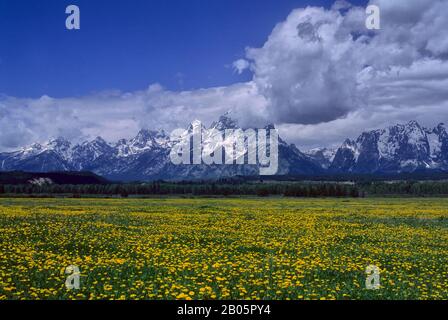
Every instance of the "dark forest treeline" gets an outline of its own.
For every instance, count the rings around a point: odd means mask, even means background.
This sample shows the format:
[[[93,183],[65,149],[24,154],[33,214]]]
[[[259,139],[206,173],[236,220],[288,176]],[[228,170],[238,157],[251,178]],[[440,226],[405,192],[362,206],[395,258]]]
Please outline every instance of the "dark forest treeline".
[[[34,185],[30,184],[8,185],[0,185],[0,194],[7,195],[67,195],[76,197],[89,195],[118,196],[124,197],[131,196],[183,195],[204,196],[262,196],[317,197],[355,197],[391,195],[410,196],[439,196],[448,195],[448,182],[438,181],[367,182],[360,183],[310,182],[242,182],[233,181],[209,182],[161,182],[118,184],[61,185],[55,184]]]
[[[125,197],[132,195],[148,196],[153,195],[175,195],[234,196],[238,195],[263,196],[277,195],[301,197],[359,197],[361,194],[357,187],[351,185],[324,183],[315,184],[297,183],[236,183],[232,184],[226,183],[195,183],[181,182],[177,183],[157,182],[150,183],[131,184],[87,185],[57,185],[51,184],[38,186],[29,184],[25,185],[0,185],[0,194],[43,195],[70,194],[75,196],[88,195],[118,195]]]
[[[402,181],[400,182],[376,182],[359,184],[358,187],[362,190],[367,194],[372,195],[398,195],[421,196],[441,196],[448,195],[448,182],[444,181]]]

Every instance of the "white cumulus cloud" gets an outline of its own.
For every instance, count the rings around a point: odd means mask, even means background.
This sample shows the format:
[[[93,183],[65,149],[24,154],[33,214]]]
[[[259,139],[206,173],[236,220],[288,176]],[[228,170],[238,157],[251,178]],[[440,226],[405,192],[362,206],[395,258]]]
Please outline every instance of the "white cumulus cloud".
[[[448,39],[448,0],[370,0],[381,9],[381,30],[373,31],[365,28],[365,8],[354,6],[345,0],[339,0],[329,9],[318,7],[298,8],[277,24],[261,47],[247,49],[245,55],[232,64],[235,73],[252,72],[252,81],[229,86],[187,91],[169,91],[156,84],[145,90],[130,92],[110,92],[58,99],[45,96],[35,99],[0,96],[0,150],[10,150],[22,145],[60,135],[74,140],[101,136],[110,141],[134,135],[140,128],[163,128],[168,130],[185,126],[195,118],[205,123],[210,122],[230,109],[243,126],[259,126],[273,121],[287,140],[303,148],[338,144],[348,137],[356,137],[361,131],[410,120],[417,120],[428,126],[448,119]]]

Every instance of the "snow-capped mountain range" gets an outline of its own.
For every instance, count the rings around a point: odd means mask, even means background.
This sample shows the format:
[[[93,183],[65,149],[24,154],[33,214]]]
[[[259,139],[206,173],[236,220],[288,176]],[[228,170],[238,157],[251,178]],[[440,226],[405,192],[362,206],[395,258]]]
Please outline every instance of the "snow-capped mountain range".
[[[329,169],[335,172],[374,173],[379,172],[383,173],[412,172],[418,170],[430,169],[437,170],[448,170],[448,137],[445,124],[440,124],[434,128],[428,128],[422,127],[417,121],[412,121],[406,124],[400,124],[383,129],[362,133],[356,141],[347,139],[337,151]]]
[[[14,152],[0,153],[0,171],[6,171],[19,170],[33,172],[66,171],[90,171],[110,179],[126,181],[139,180],[170,179],[182,180],[193,179],[210,179],[240,175],[245,176],[254,176],[259,174],[259,165],[174,165],[170,158],[170,152],[175,142],[171,141],[169,135],[164,131],[141,130],[136,137],[129,140],[123,139],[114,144],[110,144],[100,137],[93,140],[74,145],[63,138],[53,139],[43,144],[33,144]],[[318,163],[300,151],[293,145],[289,145],[280,138],[279,145],[279,176],[288,174],[295,175],[304,174],[309,175],[322,173],[322,168]],[[218,121],[213,122],[211,127],[220,131],[238,128],[237,122],[226,114],[220,117]],[[272,124],[265,128],[273,128]],[[192,125],[186,131],[191,131]]]
[[[0,153],[0,171],[20,170],[34,172],[65,171],[91,171],[110,179],[127,181],[134,180],[175,179],[179,180],[198,179],[210,179],[240,175],[247,176],[258,176],[259,168],[255,165],[175,165],[171,163],[169,155],[174,143],[165,131],[141,130],[136,137],[128,140],[123,139],[114,144],[110,144],[100,137],[75,145],[63,138],[53,139],[43,144],[35,143],[14,152]],[[279,145],[279,168],[278,175],[316,175],[328,173],[390,173],[411,172],[424,169],[448,170],[448,136],[445,125],[441,124],[431,129],[422,127],[415,120],[405,124],[400,124],[386,128],[363,133],[355,140],[348,139],[336,150],[324,148],[311,150],[305,153],[300,151],[295,145],[288,144],[280,138]],[[239,128],[237,122],[227,114],[220,117],[211,127],[220,130]],[[185,130],[191,130],[191,126]],[[268,128],[274,128],[271,124]]]
[[[333,161],[337,151],[336,149],[324,148],[315,148],[305,152],[306,155],[318,162],[320,166],[324,169],[329,169]]]

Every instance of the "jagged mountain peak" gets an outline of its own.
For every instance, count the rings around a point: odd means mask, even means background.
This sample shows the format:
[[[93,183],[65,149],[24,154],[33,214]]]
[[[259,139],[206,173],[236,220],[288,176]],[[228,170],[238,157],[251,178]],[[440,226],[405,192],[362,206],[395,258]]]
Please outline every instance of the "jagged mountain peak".
[[[206,128],[203,123],[199,120],[193,120],[189,125],[186,130],[186,133],[192,133],[194,128],[198,128],[199,126],[201,129],[202,130],[206,130]]]
[[[411,138],[420,138],[424,136],[424,130],[422,126],[416,121],[411,121],[404,126],[405,132],[410,135]]]
[[[325,148],[314,148],[304,152],[304,153],[319,163],[324,169],[328,169],[333,161],[336,154],[337,149]]]
[[[136,156],[143,153],[152,151],[157,149],[166,148],[170,145],[170,139],[164,130],[157,130],[141,129],[134,138],[129,140],[123,139],[119,140],[115,146],[117,155],[120,157]]]
[[[234,129],[238,129],[239,128],[237,120],[234,120],[231,116],[231,112],[226,112],[226,113],[220,116],[218,121],[213,122],[210,127],[211,128],[218,130]]]
[[[100,136],[97,136],[97,137],[89,141],[85,141],[79,144],[73,148],[75,150],[79,148],[92,148],[96,149],[107,148],[112,148],[112,146]]]
[[[392,172],[406,172],[421,169],[434,169],[447,168],[446,163],[447,154],[444,150],[448,151],[448,140],[444,125],[439,125],[431,130],[423,127],[416,121],[410,121],[403,124],[398,124],[390,126],[384,129],[380,129],[362,133],[353,145],[347,142],[339,149],[331,168],[336,171],[346,171],[359,173]]]
[[[100,136],[97,136],[96,138],[91,141],[91,143],[95,143],[106,144],[108,143]]]
[[[100,137],[75,145],[63,137],[59,137],[40,144],[36,143],[23,148],[15,152],[0,153],[0,169],[5,171],[16,170],[38,171],[89,170],[112,179],[193,179],[210,178],[237,175],[257,174],[256,166],[219,166],[195,165],[175,166],[170,162],[169,154],[174,142],[163,130],[142,129],[133,138],[120,140],[114,144],[109,143]],[[279,174],[316,174],[327,170],[339,173],[387,173],[410,172],[420,169],[429,169],[448,170],[448,137],[446,126],[442,123],[433,128],[422,127],[417,121],[411,121],[361,133],[357,139],[346,139],[337,150],[319,148],[303,153],[293,145],[289,145],[280,138],[279,151]],[[227,112],[210,126],[218,130],[239,129],[238,124]],[[193,121],[185,131],[185,138],[190,134],[193,127],[199,125],[199,121]],[[264,129],[275,129],[274,125],[267,125]],[[230,142],[225,140],[223,144]]]
[[[447,133],[447,129],[445,123],[440,123],[433,129],[429,129],[428,131],[432,132],[439,135],[444,134],[446,135]]]
[[[419,123],[415,120],[411,120],[404,126],[412,127],[416,127],[420,128],[421,127]]]
[[[100,136],[97,136],[97,137],[89,141],[87,140],[73,147],[74,150],[81,148],[92,148],[96,149],[107,148],[112,148],[112,146]]]
[[[33,143],[27,146],[21,148],[21,150],[39,149],[41,149],[43,148],[43,145],[39,143],[35,142],[36,143]]]
[[[150,141],[151,143],[154,135],[153,132],[147,129],[141,129],[134,138],[130,140],[131,144],[136,145],[138,145],[142,147],[149,143],[147,142]]]
[[[110,154],[114,152],[114,147],[107,142],[101,137],[98,136],[94,139],[90,141],[86,141],[73,147],[71,151],[71,164],[75,169],[80,170],[90,166],[94,162],[99,158],[105,155]]]
[[[356,146],[356,141],[350,139],[346,139],[343,143],[341,147],[346,148],[351,148]]]
[[[45,146],[54,147],[69,147],[71,146],[71,142],[65,138],[60,136],[61,137],[52,138],[48,140],[49,141],[45,143]]]
[[[43,153],[48,152],[52,152],[56,155],[64,160],[66,160],[70,159],[71,155],[72,143],[68,140],[63,137],[56,137],[58,138],[53,138],[49,140],[49,141],[42,145],[42,149],[38,151],[40,151]]]
[[[0,168],[5,171],[14,170],[42,171],[75,170],[89,170],[111,179],[128,180],[161,179],[197,179],[227,177],[235,175],[254,175],[258,173],[257,165],[208,165],[204,164],[196,165],[173,165],[170,159],[170,151],[176,140],[171,141],[169,136],[162,130],[141,129],[133,138],[120,140],[114,144],[110,144],[100,137],[72,146],[66,139],[57,139],[50,143],[53,147],[35,145],[30,149],[34,152],[0,153]],[[307,174],[320,173],[321,169],[317,162],[302,153],[295,147],[287,144],[280,139],[279,152],[279,169],[278,174]],[[228,113],[219,118],[212,127],[220,131],[228,129],[238,129],[237,121],[232,119]],[[198,126],[200,121],[193,121],[185,131],[185,138],[189,135],[194,126]],[[268,125],[265,129],[273,129],[274,125]],[[206,129],[201,122],[201,129]],[[223,146],[230,142],[224,141]],[[45,151],[51,149],[51,153]]]

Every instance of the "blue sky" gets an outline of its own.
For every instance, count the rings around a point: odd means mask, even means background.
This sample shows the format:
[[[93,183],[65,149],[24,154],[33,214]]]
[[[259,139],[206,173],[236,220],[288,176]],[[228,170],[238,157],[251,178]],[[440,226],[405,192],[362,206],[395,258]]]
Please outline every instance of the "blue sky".
[[[312,5],[329,7],[334,1],[322,0],[307,1],[293,0],[148,0],[117,1],[103,0],[45,0],[41,1],[11,0],[0,0],[0,94],[18,97],[39,97],[45,94],[54,97],[80,96],[104,90],[116,90],[129,91],[142,89],[153,83],[159,83],[169,90],[187,90],[227,85],[250,80],[252,76],[249,71],[239,75],[230,68],[233,61],[244,56],[246,47],[261,47],[277,22],[283,21],[294,8]],[[81,31],[69,31],[65,29],[65,7],[70,4],[79,5],[81,12]],[[366,1],[350,1],[355,4]]]
[[[283,139],[298,146],[303,150],[323,146],[336,147],[347,138],[357,138],[362,132],[414,120],[430,128],[448,119],[448,43],[446,33],[448,29],[448,0],[348,0],[199,0],[0,0],[0,150],[15,150],[19,147],[61,136],[73,141],[91,139],[100,136],[111,142],[135,136],[141,128],[170,130],[185,127],[196,118],[207,126],[224,113],[230,110],[243,127],[260,127],[274,122]],[[70,4],[79,5],[81,12],[81,31],[65,30],[65,7]],[[376,5],[381,10],[381,29],[374,31],[366,29],[366,4]],[[242,67],[240,75],[233,67],[237,60]]]

